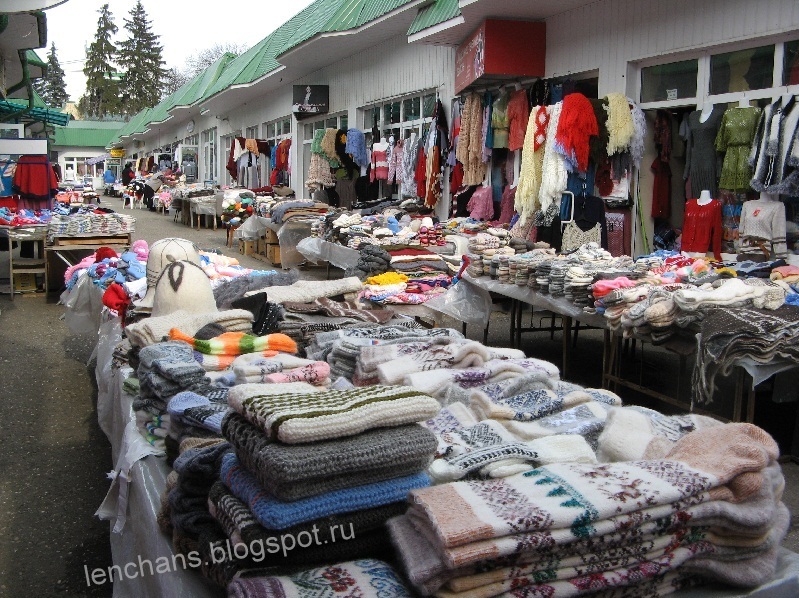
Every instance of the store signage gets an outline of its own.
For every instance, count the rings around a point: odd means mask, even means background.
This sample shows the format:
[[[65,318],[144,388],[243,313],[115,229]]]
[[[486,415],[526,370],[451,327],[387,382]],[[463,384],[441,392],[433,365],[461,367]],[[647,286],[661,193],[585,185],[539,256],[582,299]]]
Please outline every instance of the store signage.
[[[670,101],[678,99],[678,90],[676,89],[667,89],[666,91],[667,97],[666,99]]]
[[[106,166],[120,166],[121,164],[121,160],[119,159],[112,158],[107,160],[106,161]]]
[[[112,158],[123,158],[125,155],[125,149],[110,149],[110,154]]]
[[[546,23],[540,22],[487,19],[460,45],[456,52],[455,92],[459,93],[468,87],[482,82],[486,84],[525,78],[545,76],[546,32]]]
[[[293,103],[292,110],[298,120],[304,118],[315,115],[328,113],[329,109],[329,86],[325,85],[293,85]]]

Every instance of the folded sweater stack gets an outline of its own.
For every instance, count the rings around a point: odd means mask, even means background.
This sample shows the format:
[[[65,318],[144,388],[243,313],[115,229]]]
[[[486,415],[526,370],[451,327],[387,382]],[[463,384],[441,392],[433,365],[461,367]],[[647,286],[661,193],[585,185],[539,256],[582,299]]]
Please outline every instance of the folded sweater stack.
[[[788,511],[779,499],[785,482],[777,462],[778,446],[765,432],[749,424],[728,424],[695,430],[680,438],[662,459],[601,464],[557,463],[499,480],[459,482],[412,491],[408,513],[389,522],[393,541],[399,550],[409,579],[421,593],[450,597],[523,595],[578,596],[602,590],[617,590],[624,595],[666,595],[701,577],[744,587],[755,587],[774,574],[778,547],[788,528]]]
[[[389,545],[383,523],[403,511],[408,491],[427,486],[431,482],[424,471],[435,455],[436,435],[414,422],[435,416],[440,409],[436,399],[407,387],[376,387],[343,391],[295,392],[274,393],[271,384],[246,384],[232,387],[228,402],[233,410],[222,422],[222,432],[236,452],[223,458],[220,476],[225,488],[217,488],[211,498],[212,509],[231,540],[279,538],[290,531],[321,530],[320,541],[293,551],[288,562],[284,553],[269,556],[271,565],[298,562],[330,562],[331,558],[355,558],[373,554],[376,547]],[[320,542],[332,535],[329,546],[320,551]],[[341,543],[340,526],[349,540]]]

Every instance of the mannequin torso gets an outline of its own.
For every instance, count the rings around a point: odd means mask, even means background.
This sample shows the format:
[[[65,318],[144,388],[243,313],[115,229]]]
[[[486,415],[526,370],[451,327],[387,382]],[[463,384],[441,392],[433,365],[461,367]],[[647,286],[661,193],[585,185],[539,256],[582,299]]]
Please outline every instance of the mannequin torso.
[[[713,103],[708,103],[703,106],[699,119],[701,123],[705,123],[709,119],[712,114],[714,107]]]
[[[711,194],[709,190],[702,190],[700,196],[697,200],[698,205],[708,205],[712,200]]]

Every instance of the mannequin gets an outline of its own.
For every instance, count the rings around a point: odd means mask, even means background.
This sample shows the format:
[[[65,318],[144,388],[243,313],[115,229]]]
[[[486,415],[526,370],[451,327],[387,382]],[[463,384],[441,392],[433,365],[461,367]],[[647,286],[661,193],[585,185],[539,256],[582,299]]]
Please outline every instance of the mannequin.
[[[691,257],[705,257],[711,250],[716,260],[721,260],[721,249],[722,217],[721,202],[712,198],[710,190],[702,190],[698,199],[693,199],[686,202],[682,239],[682,254]]]
[[[699,119],[701,123],[705,123],[710,117],[714,109],[714,104],[707,102],[703,107],[700,115],[700,119]]]
[[[770,202],[774,202],[779,201],[779,200],[778,196],[765,192],[761,192],[759,198],[760,199],[764,201]]]
[[[739,102],[738,107],[743,108],[750,108],[751,106],[749,100],[744,97]]]

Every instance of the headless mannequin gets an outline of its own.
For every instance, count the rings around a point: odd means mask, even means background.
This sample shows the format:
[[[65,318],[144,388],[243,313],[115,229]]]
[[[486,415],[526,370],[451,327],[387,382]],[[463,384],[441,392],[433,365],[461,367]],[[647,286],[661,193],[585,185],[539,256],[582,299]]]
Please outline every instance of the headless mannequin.
[[[779,201],[778,197],[766,192],[761,192],[759,198],[760,199],[764,201],[768,201],[773,202]]]
[[[739,102],[738,107],[743,108],[747,108],[751,107],[749,102],[746,98],[742,98]]]
[[[709,190],[702,190],[699,197],[696,201],[698,205],[703,206],[710,204],[713,200],[713,199]],[[709,252],[701,252],[683,251],[682,255],[689,257],[699,258],[703,258],[707,256]]]
[[[705,123],[710,117],[712,113],[714,108],[714,104],[708,103],[703,106],[699,119],[701,123]]]

